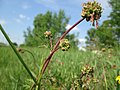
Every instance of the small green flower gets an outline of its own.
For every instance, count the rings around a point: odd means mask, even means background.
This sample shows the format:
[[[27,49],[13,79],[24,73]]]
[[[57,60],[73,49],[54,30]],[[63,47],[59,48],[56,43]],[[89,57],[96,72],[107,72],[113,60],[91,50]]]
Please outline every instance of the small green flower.
[[[119,85],[120,83],[120,76],[118,76],[117,75],[116,80],[118,83]]]
[[[62,50],[62,51],[66,51],[70,48],[70,44],[68,40],[69,39],[63,39],[61,40],[59,45]]]

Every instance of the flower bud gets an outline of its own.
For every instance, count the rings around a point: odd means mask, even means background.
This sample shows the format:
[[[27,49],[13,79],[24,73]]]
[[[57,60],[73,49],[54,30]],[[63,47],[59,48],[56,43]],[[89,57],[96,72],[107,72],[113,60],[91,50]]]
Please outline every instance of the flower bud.
[[[63,39],[61,40],[59,45],[62,50],[62,51],[66,51],[70,48],[70,44],[68,40],[69,39]]]
[[[48,38],[52,37],[51,31],[46,31],[44,34],[46,38]]]

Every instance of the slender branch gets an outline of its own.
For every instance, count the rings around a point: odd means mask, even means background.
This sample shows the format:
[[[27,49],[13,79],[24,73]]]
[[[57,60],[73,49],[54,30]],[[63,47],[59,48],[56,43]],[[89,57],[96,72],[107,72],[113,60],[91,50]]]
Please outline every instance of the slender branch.
[[[57,48],[59,44],[61,39],[63,39],[66,35],[68,33],[77,25],[85,19],[86,18],[83,18],[81,19],[77,22],[70,28],[64,32],[64,33],[59,39],[54,47],[54,49],[53,50]]]
[[[36,81],[35,77],[34,77],[29,69],[25,63],[20,55],[17,51],[13,44],[6,33],[0,23],[0,29],[3,34],[10,45],[17,56],[22,64],[29,74],[35,83],[36,83]]]
[[[48,57],[45,61],[43,65],[42,64],[42,68],[39,74],[36,78],[38,85],[39,88],[40,86],[40,84],[42,76],[44,73],[51,59],[53,55],[59,48],[55,49],[57,50],[52,51]]]
[[[33,58],[34,62],[34,69],[36,72],[37,63],[36,65],[36,60],[32,52],[28,51],[30,50],[22,49],[25,51],[29,53],[29,55],[30,53]]]
[[[45,70],[49,63],[53,55],[59,48],[56,49],[50,53],[50,54],[46,60],[45,60],[42,70],[42,74],[44,74]]]
[[[85,19],[83,18],[81,19],[77,22],[70,28],[64,32],[64,33],[59,39],[54,47],[53,51],[51,53],[45,61],[42,69],[42,73],[43,75],[45,71],[50,61],[50,60],[55,52],[59,49],[58,47],[61,39],[63,39],[66,35],[68,33],[77,25]]]

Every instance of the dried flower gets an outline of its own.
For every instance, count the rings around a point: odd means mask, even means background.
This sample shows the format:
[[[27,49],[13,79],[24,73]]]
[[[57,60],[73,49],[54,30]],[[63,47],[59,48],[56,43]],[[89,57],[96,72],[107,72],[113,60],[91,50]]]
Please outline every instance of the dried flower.
[[[61,40],[59,45],[62,50],[62,51],[66,51],[70,48],[70,44],[68,40],[69,39],[63,39]]]
[[[95,1],[93,2],[84,3],[82,6],[83,6],[83,7],[81,15],[82,17],[86,18],[86,21],[91,21],[93,26],[94,26],[94,22],[96,21],[96,27],[98,27],[98,20],[100,19],[102,11],[102,8],[100,4]]]

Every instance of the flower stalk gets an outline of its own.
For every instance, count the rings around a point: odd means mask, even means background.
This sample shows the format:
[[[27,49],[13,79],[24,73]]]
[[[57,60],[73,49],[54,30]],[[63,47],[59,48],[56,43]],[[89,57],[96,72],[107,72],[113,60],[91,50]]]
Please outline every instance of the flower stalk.
[[[77,25],[85,19],[83,18],[81,19],[77,22],[70,28],[64,32],[64,33],[58,40],[53,49],[53,51],[52,49],[50,54],[45,61],[42,66],[41,70],[39,74],[36,78],[38,85],[39,83],[38,88],[39,86],[38,90],[40,89],[40,83],[43,75],[52,57],[57,50],[59,50],[60,47],[59,46],[60,42],[72,29]]]
[[[33,54],[33,53],[26,49],[17,48],[17,51],[23,53],[27,52],[28,53],[33,57],[34,63],[34,69],[36,72],[37,63],[36,65],[36,60]]]
[[[95,1],[94,2],[90,2],[86,3],[83,4],[83,8],[81,16],[83,16],[81,17],[83,18],[78,21],[71,27],[63,33],[63,34],[58,40],[54,46],[53,48],[52,37],[52,35],[50,31],[47,31],[44,33],[45,37],[50,39],[50,51],[51,49],[50,54],[42,65],[41,64],[40,72],[39,72],[37,77],[34,77],[29,69],[20,55],[17,51],[13,44],[12,43],[8,36],[0,24],[0,29],[5,37],[6,39],[9,43],[15,53],[18,57],[20,61],[31,77],[35,83],[34,83],[32,87],[33,89],[35,88],[39,90],[40,90],[40,86],[42,77],[51,59],[55,52],[61,48],[64,51],[68,50],[70,46],[69,43],[70,42],[66,39],[64,39],[65,37],[71,30],[85,19],[87,20],[85,21],[91,21],[94,26],[94,22],[96,21],[96,27],[98,27],[98,21],[101,16],[102,11],[102,7]]]
[[[77,22],[70,28],[64,32],[64,33],[59,39],[55,45],[53,49],[48,57],[45,61],[42,68],[42,73],[43,75],[51,59],[54,54],[59,48],[60,47],[58,47],[60,42],[72,29],[77,25],[85,19],[83,18],[81,19]]]

